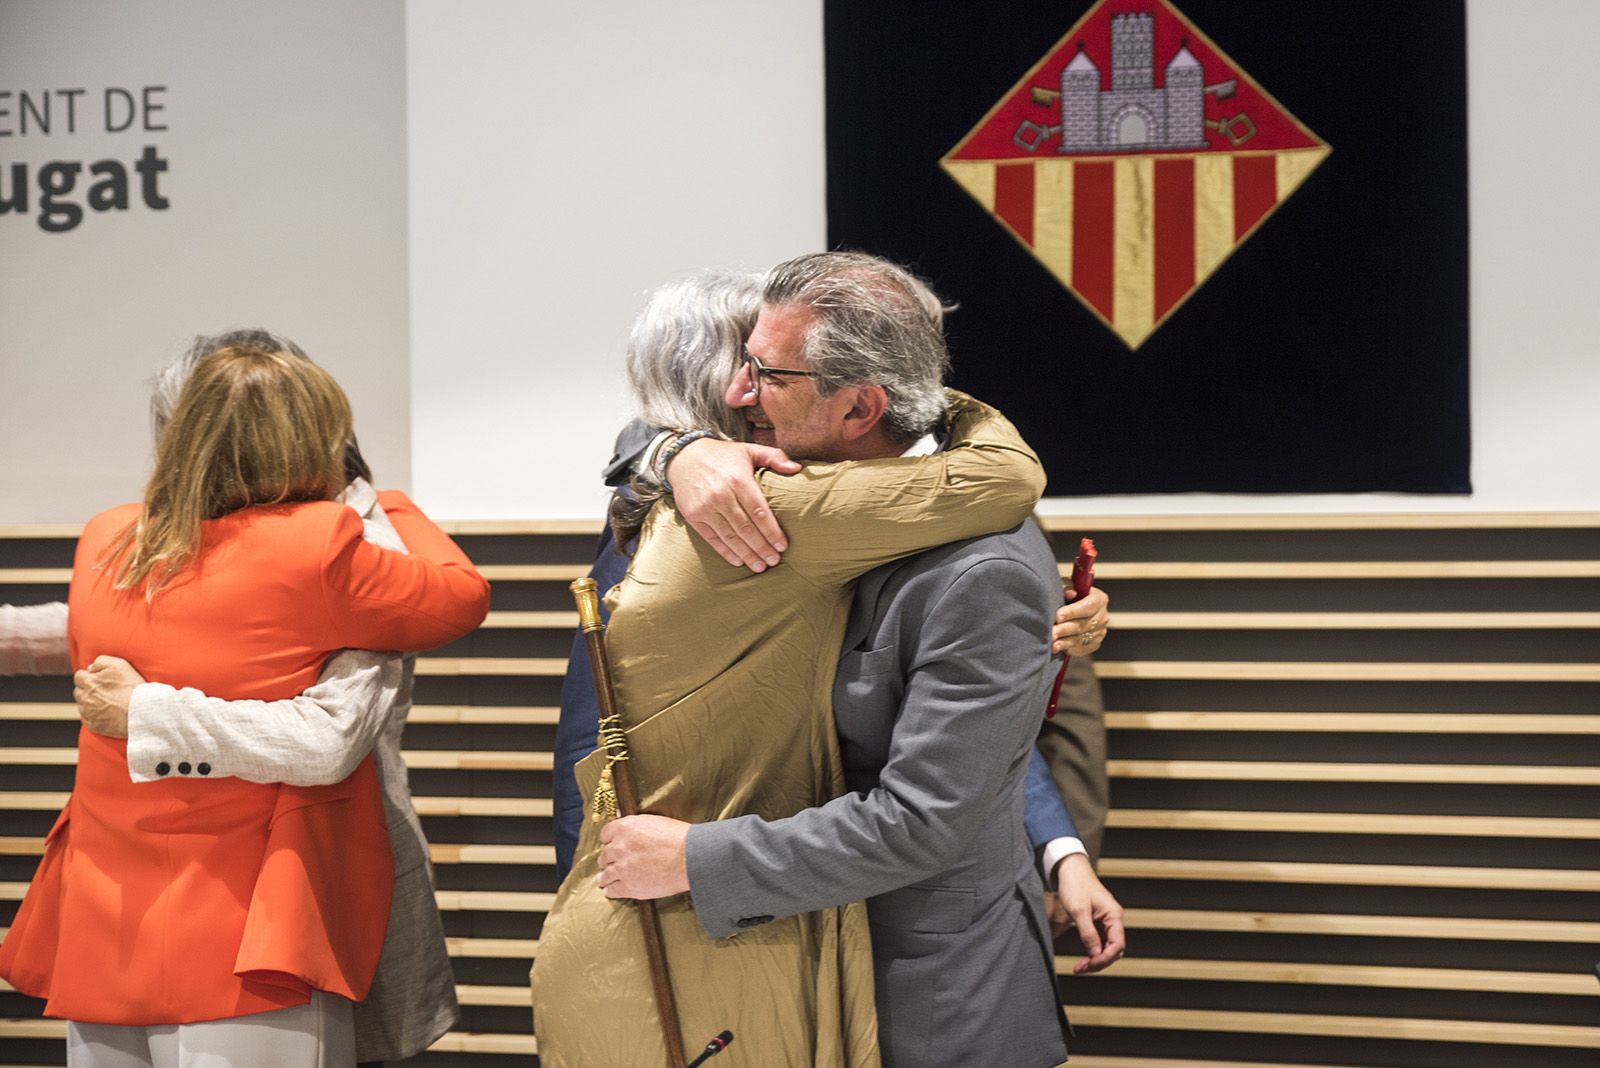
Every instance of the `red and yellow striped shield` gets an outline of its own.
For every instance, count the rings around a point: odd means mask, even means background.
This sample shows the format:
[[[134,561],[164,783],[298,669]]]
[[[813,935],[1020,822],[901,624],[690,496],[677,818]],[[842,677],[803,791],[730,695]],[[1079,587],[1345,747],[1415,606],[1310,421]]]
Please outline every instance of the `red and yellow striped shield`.
[[[1332,151],[1165,0],[1099,0],[940,162],[943,168],[1132,349],[1138,348],[1284,201]]]

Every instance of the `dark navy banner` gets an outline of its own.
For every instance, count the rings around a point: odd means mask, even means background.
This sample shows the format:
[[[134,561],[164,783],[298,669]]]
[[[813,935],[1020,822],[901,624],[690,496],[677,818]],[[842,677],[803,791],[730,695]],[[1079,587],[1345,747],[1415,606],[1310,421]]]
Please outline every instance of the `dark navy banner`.
[[[1379,0],[1117,0],[1053,5],[1005,0],[929,5],[833,0],[826,5],[829,242],[907,261],[961,307],[949,319],[956,385],[1004,408],[1046,460],[1052,495],[1201,491],[1469,493],[1465,7],[1457,1],[1401,6]]]

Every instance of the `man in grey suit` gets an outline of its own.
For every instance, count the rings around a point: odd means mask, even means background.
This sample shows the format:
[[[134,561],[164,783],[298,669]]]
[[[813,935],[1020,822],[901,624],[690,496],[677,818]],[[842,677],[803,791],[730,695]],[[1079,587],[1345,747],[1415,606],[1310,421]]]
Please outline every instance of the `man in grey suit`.
[[[866,898],[872,927],[882,1052],[889,1068],[1000,1063],[1028,1068],[1064,1062],[1066,1028],[1054,986],[1053,954],[1035,860],[1023,827],[1024,776],[1056,666],[1040,626],[1061,602],[1056,562],[1038,528],[1029,523],[1004,533],[949,545],[873,571],[858,588],[833,692],[849,793],[787,819],[766,822],[753,815],[694,827],[654,815],[615,820],[602,831],[601,882],[613,898],[655,898],[690,891],[701,926],[713,937],[726,937],[779,917]],[[743,367],[729,388],[728,403],[744,410],[758,444],[777,445],[795,459],[863,459],[932,450],[946,356],[936,328],[936,351],[922,352],[906,306],[927,291],[902,271],[873,257],[834,253],[800,258],[773,271]],[[1120,910],[1082,861],[1081,868],[1104,939],[1091,966],[1104,966],[1121,953]],[[906,449],[908,419],[924,437]]]

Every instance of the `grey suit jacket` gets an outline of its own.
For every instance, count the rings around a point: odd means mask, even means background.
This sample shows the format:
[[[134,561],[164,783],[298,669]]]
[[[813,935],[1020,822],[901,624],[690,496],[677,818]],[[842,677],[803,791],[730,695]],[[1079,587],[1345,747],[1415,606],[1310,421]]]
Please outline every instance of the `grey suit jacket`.
[[[695,914],[709,935],[722,938],[775,918],[867,897],[875,958],[881,1043],[887,1068],[926,1068],[991,1063],[1027,1068],[1057,1065],[1065,1059],[1065,1026],[1054,982],[1053,953],[1043,912],[1042,886],[1023,827],[1024,775],[1054,672],[1041,622],[1051,617],[1061,598],[1056,561],[1032,522],[1005,533],[948,545],[871,572],[859,584],[835,686],[834,704],[850,793],[790,818],[769,822],[750,816],[691,827],[686,847]]]

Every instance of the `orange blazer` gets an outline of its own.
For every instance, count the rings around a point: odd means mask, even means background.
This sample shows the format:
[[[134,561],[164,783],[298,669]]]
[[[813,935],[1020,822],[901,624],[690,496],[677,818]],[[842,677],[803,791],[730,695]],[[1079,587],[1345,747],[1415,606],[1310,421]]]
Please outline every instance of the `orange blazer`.
[[[157,767],[158,782],[130,781],[125,743],[82,730],[74,792],[47,839],[45,855],[0,951],[0,973],[23,993],[48,999],[45,1014],[85,1022],[150,1025],[228,1018],[305,1003],[315,988],[360,1001],[368,990],[382,945],[393,884],[393,865],[371,756],[343,783],[306,789],[211,777],[205,764]],[[385,552],[363,541],[361,518],[334,501],[254,508],[206,522],[198,561],[149,602],[140,590],[116,590],[100,556],[115,534],[138,515],[137,505],[116,508],[89,521],[78,543],[69,599],[69,638],[75,668],[104,653],[127,658],[149,679],[228,698],[273,700],[294,696],[314,683],[328,655],[344,647],[419,652],[467,634],[483,620],[489,588],[460,549],[401,493],[378,497],[411,554]]]

